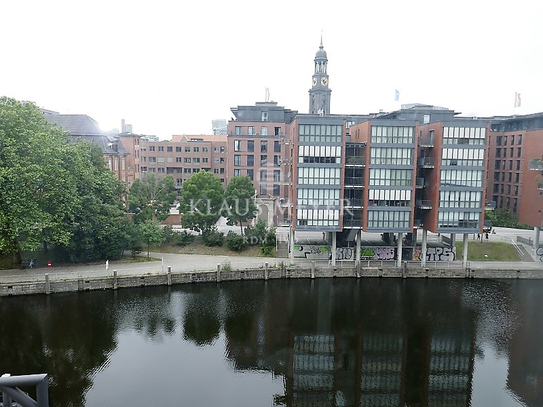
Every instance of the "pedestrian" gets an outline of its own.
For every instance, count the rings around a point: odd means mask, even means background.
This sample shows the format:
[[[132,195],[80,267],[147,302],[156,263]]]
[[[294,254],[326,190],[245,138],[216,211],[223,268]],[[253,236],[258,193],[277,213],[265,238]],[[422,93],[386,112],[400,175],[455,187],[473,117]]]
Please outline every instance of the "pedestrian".
[[[31,270],[34,266],[34,259],[30,259],[29,266],[29,267]]]
[[[109,268],[109,260],[106,260],[105,266],[106,272]]]
[[[479,234],[478,233],[477,238],[478,241],[481,240],[481,235]]]
[[[489,235],[487,232],[485,236],[487,241],[488,239],[489,241]]]

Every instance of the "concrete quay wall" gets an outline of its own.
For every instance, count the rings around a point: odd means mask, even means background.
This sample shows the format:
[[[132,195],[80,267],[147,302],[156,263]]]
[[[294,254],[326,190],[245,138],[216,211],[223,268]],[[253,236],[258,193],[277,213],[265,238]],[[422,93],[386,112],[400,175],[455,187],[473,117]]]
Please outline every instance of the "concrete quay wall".
[[[520,270],[504,269],[482,270],[484,269],[442,268],[396,267],[319,267],[314,265],[310,267],[303,267],[264,268],[240,270],[226,270],[206,271],[171,273],[154,273],[126,276],[113,275],[88,278],[81,277],[53,279],[46,275],[40,281],[25,281],[6,283],[0,283],[0,296],[8,296],[102,290],[139,287],[199,283],[210,283],[251,280],[262,280],[303,278],[307,279],[320,278],[363,278],[367,277],[382,278],[459,278],[494,279],[543,279],[543,270],[529,269]]]

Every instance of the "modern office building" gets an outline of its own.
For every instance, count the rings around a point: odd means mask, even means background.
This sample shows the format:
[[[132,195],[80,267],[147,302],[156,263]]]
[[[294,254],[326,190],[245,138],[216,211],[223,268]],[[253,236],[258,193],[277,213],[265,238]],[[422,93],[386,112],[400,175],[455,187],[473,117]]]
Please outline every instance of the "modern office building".
[[[525,223],[535,228],[535,247],[539,247],[539,236],[540,230],[543,225],[543,113],[537,113],[528,115],[498,118],[492,118],[489,135],[488,156],[488,174],[486,190],[487,199],[494,202],[497,208],[508,207],[519,222]]]

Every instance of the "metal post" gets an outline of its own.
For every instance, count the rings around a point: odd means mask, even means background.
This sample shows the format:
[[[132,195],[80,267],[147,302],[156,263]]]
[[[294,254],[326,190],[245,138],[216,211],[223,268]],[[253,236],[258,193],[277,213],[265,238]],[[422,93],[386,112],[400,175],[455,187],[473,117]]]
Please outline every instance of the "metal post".
[[[311,279],[314,279],[315,277],[316,262],[314,261],[312,262],[311,271]]]
[[[116,290],[117,290],[118,286],[118,278],[117,271],[115,268],[113,271],[113,289]]]
[[[332,240],[331,257],[332,255],[331,261],[331,263],[334,267],[336,264],[336,248],[337,250],[336,244],[337,246],[336,232],[331,232]]]
[[[463,268],[466,268],[467,264],[468,256],[468,235],[469,234],[465,233],[463,235],[463,245],[462,260],[462,264]]]
[[[399,232],[401,233],[398,233],[398,237],[397,256],[397,267],[401,267],[402,265],[402,249],[403,241],[402,243],[403,237],[403,233]]]
[[[267,262],[265,262],[264,267],[265,265],[264,275],[264,279],[267,280],[269,279],[269,263]]]
[[[221,282],[221,264],[217,264],[217,276],[216,278],[217,282]]]
[[[421,260],[421,266],[424,267],[426,266],[427,246],[427,230],[425,229],[423,229],[422,243]]]
[[[167,268],[167,285],[170,286],[171,286],[172,282],[172,278],[171,274],[172,272],[172,268],[173,267],[169,266]]]
[[[361,230],[358,230],[357,234],[356,235],[356,247],[355,264],[358,268],[359,270],[359,267],[361,259]]]
[[[45,292],[47,295],[51,293],[51,291],[49,275],[47,272],[45,275]]]
[[[536,254],[538,250],[540,242],[540,230],[542,230],[538,227],[534,227],[534,250]]]
[[[290,227],[290,234],[289,238],[290,242],[289,243],[289,260],[292,262],[294,259],[294,250],[295,236],[295,232],[292,227],[292,224]]]

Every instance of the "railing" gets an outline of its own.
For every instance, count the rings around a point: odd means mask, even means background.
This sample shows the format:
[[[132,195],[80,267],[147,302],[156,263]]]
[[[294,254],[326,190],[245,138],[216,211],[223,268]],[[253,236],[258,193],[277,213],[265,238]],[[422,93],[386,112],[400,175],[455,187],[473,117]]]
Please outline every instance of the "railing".
[[[344,219],[343,222],[343,226],[344,228],[357,227],[362,227],[362,220],[360,219]]]
[[[422,167],[433,168],[434,166],[434,161],[435,161],[433,157],[422,157],[418,159],[418,165]]]
[[[361,187],[365,186],[363,184],[364,178],[362,177],[345,177],[345,186],[347,187],[352,186],[357,187]]]
[[[531,161],[530,161],[528,166],[529,170],[539,171],[543,171],[543,160],[533,160]]]
[[[419,146],[422,147],[433,147],[434,145],[434,137],[433,135],[429,135],[427,136],[420,136],[419,139]]]
[[[363,200],[362,199],[354,198],[348,199],[350,198],[345,198],[344,201],[344,206],[347,207],[361,207],[362,205]]]
[[[416,202],[416,206],[422,209],[432,209],[432,201],[430,200],[417,200]]]
[[[48,392],[48,378],[47,374],[37,374],[17,376],[10,376],[9,374],[5,374],[0,377],[0,390],[2,393],[2,405],[11,407],[14,400],[18,406],[27,407],[49,407]],[[22,386],[35,386],[36,390],[36,400],[33,399],[24,392],[19,389]]]
[[[425,179],[420,177],[418,178],[416,178],[416,188],[420,189],[423,188],[424,188],[425,183]]]
[[[364,165],[365,163],[365,157],[363,156],[346,156],[346,164],[347,166],[352,165]]]

